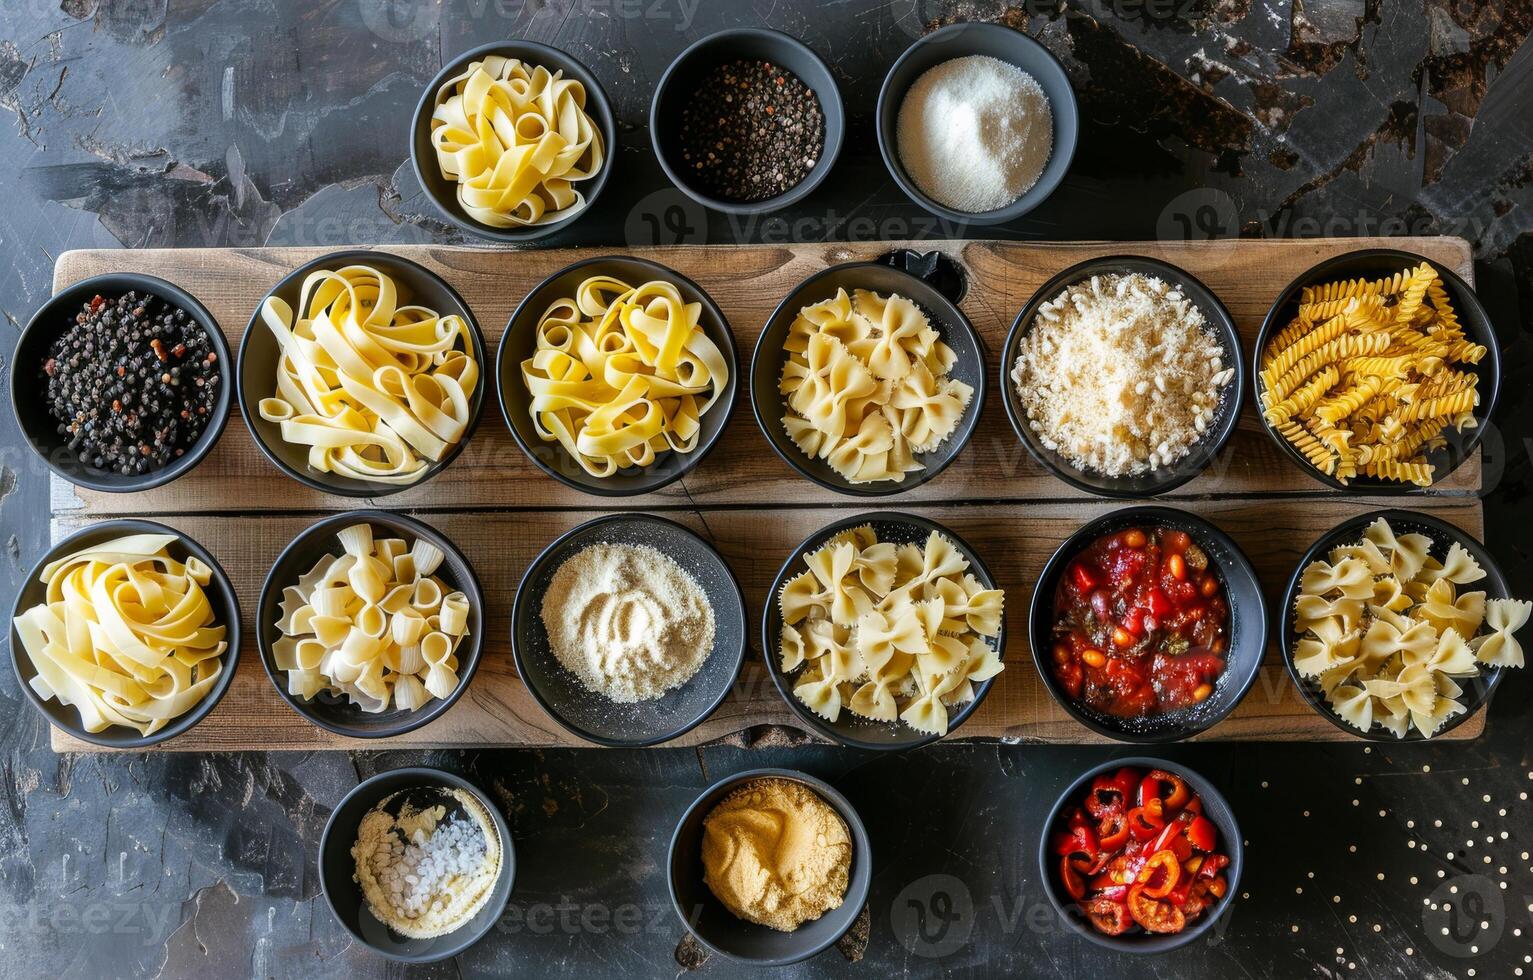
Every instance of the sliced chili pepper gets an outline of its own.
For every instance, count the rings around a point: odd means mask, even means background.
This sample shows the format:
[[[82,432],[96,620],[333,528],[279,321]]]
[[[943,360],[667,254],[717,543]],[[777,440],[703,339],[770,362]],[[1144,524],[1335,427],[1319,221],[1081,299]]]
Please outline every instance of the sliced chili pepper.
[[[1163,850],[1171,850],[1181,862],[1192,856],[1193,847],[1184,834],[1185,825],[1180,820],[1174,820],[1167,823],[1160,833],[1147,845],[1146,851],[1150,853]]]
[[[1201,797],[1194,795],[1187,803],[1184,807],[1184,810],[1195,814],[1201,814],[1203,811],[1203,805]]]
[[[1078,901],[1084,897],[1086,892],[1086,885],[1079,871],[1074,867],[1070,856],[1065,854],[1060,863],[1060,875],[1063,886],[1072,899]]]
[[[1089,593],[1097,587],[1099,580],[1086,568],[1082,562],[1077,561],[1071,565],[1070,572],[1075,585],[1083,593]]]
[[[1144,887],[1144,894],[1157,899],[1166,897],[1176,886],[1181,876],[1181,864],[1173,851],[1161,850],[1151,854],[1136,877],[1136,883]]]
[[[1227,856],[1220,854],[1212,854],[1205,858],[1198,872],[1199,877],[1205,879],[1211,879],[1220,871],[1229,865],[1230,860]]]
[[[1119,812],[1109,812],[1101,817],[1097,828],[1098,842],[1103,852],[1112,852],[1121,849],[1129,840],[1129,826],[1126,814]]]
[[[1228,885],[1226,879],[1222,877],[1214,877],[1208,884],[1208,889],[1210,893],[1217,898],[1223,898],[1226,894]]]
[[[1100,852],[1100,847],[1095,833],[1088,826],[1074,827],[1068,835],[1058,835],[1055,844],[1056,853],[1064,856],[1081,855],[1089,860],[1095,858]]]
[[[1082,910],[1087,919],[1096,931],[1105,935],[1116,936],[1128,931],[1134,923],[1129,911],[1122,901],[1101,897],[1084,904]]]
[[[1104,774],[1096,777],[1085,802],[1085,809],[1092,815],[1099,818],[1109,813],[1121,813],[1126,809],[1129,793],[1133,790],[1125,790],[1115,778]]]
[[[1151,800],[1148,804],[1132,808],[1126,815],[1130,834],[1136,841],[1150,841],[1159,834],[1164,825],[1163,806],[1159,800]]]
[[[1139,789],[1139,802],[1142,806],[1152,799],[1160,799],[1168,813],[1182,809],[1193,796],[1187,783],[1181,777],[1163,770],[1156,769],[1150,772],[1141,783]]]
[[[1144,885],[1137,884],[1130,888],[1126,903],[1127,908],[1134,921],[1147,931],[1153,933],[1170,934],[1182,931],[1186,924],[1185,914],[1178,908],[1167,902],[1158,900],[1146,893]]]
[[[1195,849],[1206,852],[1211,852],[1215,849],[1217,838],[1217,832],[1213,823],[1207,817],[1200,815],[1195,816],[1186,829],[1185,835],[1188,841]]]

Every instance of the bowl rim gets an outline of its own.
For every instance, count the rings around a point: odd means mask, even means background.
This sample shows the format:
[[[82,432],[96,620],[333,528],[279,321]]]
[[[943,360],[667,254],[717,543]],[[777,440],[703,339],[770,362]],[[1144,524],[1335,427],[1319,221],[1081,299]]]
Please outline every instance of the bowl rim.
[[[596,75],[581,61],[562,49],[532,40],[512,37],[476,46],[445,62],[425,88],[411,116],[409,147],[412,170],[423,193],[450,223],[460,229],[487,240],[510,244],[533,242],[564,230],[592,210],[599,195],[606,185],[619,150],[617,124],[611,101]],[[520,53],[529,53],[541,58],[566,61],[579,70],[566,72],[579,81],[587,94],[587,114],[601,131],[606,152],[601,169],[580,188],[587,202],[580,210],[558,221],[546,224],[502,229],[482,224],[441,200],[427,180],[416,137],[423,125],[428,128],[438,92],[442,85],[471,62],[488,56],[509,53],[523,60]]]
[[[741,215],[762,214],[788,206],[804,198],[822,183],[834,167],[844,141],[845,107],[834,74],[822,58],[809,46],[793,36],[770,28],[740,27],[719,30],[692,42],[670,61],[652,91],[647,119],[652,152],[660,167],[673,186],[697,204],[722,213]],[[824,139],[820,158],[800,182],[782,193],[759,201],[741,202],[711,196],[684,180],[671,164],[659,130],[659,110],[663,96],[684,62],[704,51],[746,37],[761,39],[784,46],[807,58],[823,72],[830,85],[825,91],[800,76],[799,80],[816,95],[825,125]]]
[[[1373,247],[1344,252],[1316,263],[1294,278],[1277,295],[1259,327],[1249,365],[1251,398],[1260,427],[1284,455],[1317,481],[1331,489],[1354,494],[1376,496],[1430,496],[1436,486],[1463,465],[1481,445],[1499,399],[1502,376],[1501,350],[1495,326],[1474,288],[1446,264],[1400,248]],[[1276,432],[1261,410],[1261,359],[1264,351],[1276,331],[1282,328],[1279,321],[1304,287],[1321,280],[1330,270],[1355,260],[1387,260],[1408,264],[1430,263],[1451,293],[1462,322],[1481,324],[1489,338],[1486,359],[1474,367],[1482,399],[1473,414],[1482,423],[1471,429],[1456,460],[1450,453],[1451,464],[1435,476],[1432,488],[1358,475],[1345,484],[1329,474],[1322,473]]]
[[[139,492],[163,486],[188,473],[209,454],[227,426],[238,375],[223,328],[209,310],[187,290],[158,276],[134,272],[109,272],[88,277],[59,288],[34,312],[18,336],[13,352],[19,353],[30,339],[44,336],[52,319],[66,312],[84,292],[145,290],[184,310],[203,329],[218,360],[220,390],[213,407],[213,415],[192,447],[182,456],[163,467],[140,476],[97,477],[89,474],[69,474],[40,449],[32,431],[25,424],[21,393],[24,385],[29,393],[37,388],[24,373],[22,358],[13,356],[9,366],[10,402],[21,440],[44,464],[52,474],[82,489],[111,493]]]
[[[482,588],[472,564],[456,545],[445,534],[417,519],[398,512],[370,509],[356,509],[323,516],[303,529],[284,546],[268,569],[257,597],[255,637],[262,667],[282,700],[307,721],[328,732],[345,737],[364,740],[383,739],[415,731],[446,713],[468,688],[482,658],[484,637],[487,626]],[[478,619],[479,629],[464,640],[471,646],[459,659],[458,684],[449,696],[413,710],[400,723],[364,729],[337,724],[319,716],[306,700],[290,694],[285,683],[286,672],[276,667],[266,625],[259,620],[269,595],[280,596],[281,590],[296,582],[296,577],[277,582],[277,572],[300,546],[317,536],[359,523],[365,523],[397,533],[403,530],[438,547],[447,559],[455,557],[463,566],[468,580],[454,583],[468,597],[471,615]]]
[[[138,750],[165,743],[189,731],[206,718],[227,693],[237,667],[242,639],[240,604],[231,579],[213,554],[191,536],[157,521],[141,518],[118,518],[98,522],[82,527],[48,548],[22,578],[12,605],[8,631],[12,670],[26,699],[52,727],[76,739],[105,748]],[[66,724],[54,717],[24,675],[21,660],[25,653],[13,622],[25,611],[22,604],[26,590],[48,563],[78,549],[78,542],[85,537],[109,533],[161,533],[174,535],[183,549],[209,566],[216,588],[206,589],[228,606],[233,615],[225,621],[227,649],[223,655],[223,667],[219,680],[199,703],[152,735],[116,739],[85,731],[78,723]],[[124,730],[123,726],[112,725],[105,731]]]
[[[934,479],[949,467],[965,449],[978,428],[988,391],[987,352],[983,339],[958,304],[949,299],[933,285],[903,269],[878,261],[856,261],[832,265],[808,276],[790,289],[769,314],[757,338],[750,364],[752,414],[765,440],[775,454],[799,474],[819,486],[846,496],[868,499],[890,497],[915,489]],[[925,313],[941,313],[940,334],[963,333],[973,342],[979,361],[973,395],[960,420],[959,428],[932,452],[945,451],[945,457],[934,463],[926,463],[922,471],[910,475],[902,482],[886,481],[864,484],[828,480],[804,465],[801,453],[789,453],[779,446],[773,435],[772,423],[763,413],[762,399],[769,396],[767,392],[759,391],[754,381],[757,365],[769,357],[780,357],[783,353],[781,347],[767,350],[766,337],[776,323],[791,312],[795,317],[804,304],[794,308],[795,298],[821,281],[837,274],[858,273],[878,269],[880,276],[891,272],[914,284],[912,292],[929,293],[946,305],[931,311],[931,303],[908,296]]]
[[[1161,259],[1130,253],[1113,253],[1076,262],[1041,284],[1018,313],[1006,335],[999,366],[999,383],[1004,396],[1002,403],[1010,426],[1031,457],[1064,483],[1095,496],[1116,499],[1142,499],[1162,495],[1179,488],[1204,473],[1225,448],[1236,430],[1245,404],[1246,375],[1241,335],[1236,321],[1216,292],[1190,272]],[[1219,424],[1195,444],[1190,452],[1146,490],[1131,490],[1120,487],[1126,477],[1099,477],[1114,482],[1112,487],[1096,486],[1084,478],[1090,475],[1052,459],[1037,445],[1010,374],[1022,339],[1031,329],[1039,307],[1063,290],[1097,273],[1092,271],[1102,266],[1145,265],[1166,282],[1189,291],[1201,311],[1214,314],[1208,317],[1212,329],[1226,350],[1226,365],[1235,371],[1220,398]]]
[[[779,694],[800,723],[820,738],[844,747],[881,752],[901,752],[919,748],[951,737],[975,712],[1000,674],[975,684],[975,698],[950,714],[947,733],[941,736],[903,727],[916,737],[907,742],[879,742],[841,731],[811,711],[794,696],[788,678],[780,669],[777,656],[781,638],[772,634],[774,614],[780,625],[781,614],[776,601],[783,586],[805,554],[821,546],[832,536],[848,529],[883,522],[913,526],[927,533],[934,531],[946,537],[970,563],[969,572],[990,588],[1001,588],[980,554],[963,537],[937,521],[914,514],[890,511],[871,511],[852,515],[819,528],[794,546],[777,573],[764,601],[760,621],[762,652],[767,672]],[[1006,611],[1003,603],[1000,629],[993,641],[1004,663],[1007,635]]]
[[[1234,808],[1223,794],[1205,777],[1188,766],[1157,757],[1134,755],[1109,760],[1091,768],[1070,782],[1051,807],[1039,834],[1038,863],[1041,883],[1046,896],[1061,921],[1076,934],[1102,948],[1139,955],[1153,955],[1181,948],[1198,940],[1233,910],[1244,863],[1244,841]],[[1050,837],[1065,808],[1081,795],[1095,777],[1123,767],[1165,770],[1182,777],[1201,797],[1206,797],[1221,805],[1228,816],[1229,827],[1218,827],[1231,862],[1226,875],[1228,890],[1214,914],[1206,914],[1179,933],[1167,935],[1137,934],[1131,937],[1109,936],[1090,928],[1070,913],[1069,905],[1060,899],[1055,881],[1057,870],[1050,859]]]
[[[1046,202],[1064,181],[1077,151],[1080,121],[1079,102],[1065,66],[1048,48],[1031,36],[1001,24],[977,21],[966,21],[948,25],[916,39],[899,56],[884,75],[874,110],[877,144],[886,169],[897,185],[913,202],[944,221],[962,225],[997,225],[1023,217]],[[952,40],[965,33],[985,34],[1006,38],[1007,42],[1034,49],[1064,81],[1068,94],[1068,110],[1062,114],[1052,99],[1050,108],[1056,122],[1061,115],[1075,121],[1075,135],[1063,149],[1064,161],[1058,177],[1048,186],[1038,182],[1005,207],[983,212],[963,212],[941,204],[923,192],[909,176],[900,160],[895,135],[883,122],[884,108],[895,96],[892,85],[895,75],[919,48],[930,44]],[[1055,143],[1045,164],[1045,170],[1061,147]],[[1032,201],[1026,201],[1041,186],[1043,191]],[[898,94],[902,103],[908,87]],[[897,119],[899,105],[892,110]]]
[[[668,892],[673,908],[688,934],[706,949],[735,962],[766,966],[784,966],[802,962],[834,946],[855,924],[871,890],[873,850],[866,827],[860,815],[848,798],[828,782],[800,770],[775,767],[765,767],[745,770],[717,779],[700,792],[683,812],[671,835],[666,854]],[[677,894],[676,884],[679,837],[708,799],[736,786],[762,779],[783,779],[800,783],[813,791],[834,808],[846,823],[852,836],[855,873],[851,877],[841,908],[854,903],[857,913],[849,917],[847,924],[832,937],[787,957],[748,957],[713,945],[695,929]],[[707,814],[703,813],[697,819],[705,819]]]
[[[635,497],[658,491],[681,479],[696,469],[718,444],[738,403],[741,378],[739,355],[732,328],[721,308],[705,289],[689,277],[654,260],[634,255],[608,254],[581,259],[562,267],[542,279],[524,295],[512,312],[499,342],[495,360],[495,390],[503,421],[523,454],[542,472],[571,488],[591,496],[609,498]],[[717,331],[703,330],[714,341],[721,340],[732,371],[720,404],[709,412],[723,412],[718,429],[689,454],[677,454],[681,461],[676,472],[657,482],[632,489],[611,485],[589,485],[543,462],[513,422],[511,409],[502,392],[507,384],[522,382],[518,366],[506,363],[511,351],[510,338],[519,321],[533,313],[532,300],[561,277],[584,268],[613,262],[637,265],[648,270],[656,277],[676,285],[684,295],[690,289],[706,314],[716,319]],[[554,443],[557,452],[568,458],[563,446]],[[507,382],[508,370],[516,372],[511,382]]]
[[[1447,722],[1432,737],[1423,736],[1412,726],[1405,736],[1398,738],[1376,725],[1362,732],[1343,721],[1317,693],[1312,682],[1299,674],[1294,662],[1295,646],[1299,637],[1292,628],[1288,613],[1296,600],[1303,570],[1322,553],[1340,545],[1343,538],[1361,537],[1364,529],[1378,519],[1422,526],[1434,530],[1450,541],[1458,542],[1470,550],[1486,572],[1485,583],[1506,597],[1511,597],[1510,585],[1494,556],[1484,544],[1466,531],[1430,514],[1393,507],[1370,511],[1342,521],[1321,534],[1302,555],[1284,584],[1281,603],[1275,606],[1273,625],[1287,675],[1308,705],[1337,728],[1357,740],[1389,744],[1423,744],[1437,741],[1488,707],[1507,672],[1507,668],[1481,664],[1478,680],[1484,683],[1484,694],[1477,702]]]
[[[446,279],[412,259],[381,248],[355,247],[330,252],[310,260],[288,272],[261,297],[252,313],[239,347],[235,383],[242,417],[255,445],[265,458],[285,474],[312,489],[335,496],[369,500],[389,496],[422,486],[446,469],[459,455],[475,433],[483,414],[487,382],[483,377],[483,369],[489,358],[488,345],[471,307]],[[362,259],[386,272],[389,265],[406,268],[435,282],[459,307],[468,332],[465,346],[471,346],[481,370],[480,381],[470,399],[471,415],[463,434],[441,459],[430,463],[419,479],[411,483],[395,484],[374,483],[356,487],[340,487],[321,479],[306,468],[293,467],[268,445],[251,414],[245,410],[247,398],[244,370],[253,335],[266,329],[260,321],[262,308],[267,300],[295,283],[301,289],[302,282],[311,272],[350,264]],[[252,407],[260,401],[261,396],[251,400]]]
[[[331,810],[320,838],[318,868],[321,890],[333,918],[353,938],[371,952],[391,961],[418,964],[437,962],[460,954],[478,942],[492,930],[501,917],[497,913],[482,929],[469,931],[462,942],[454,944],[447,950],[427,956],[412,956],[389,951],[376,946],[349,925],[338,912],[324,870],[324,856],[331,847],[338,815],[353,799],[383,780],[405,777],[436,781],[461,790],[476,798],[489,814],[501,839],[502,861],[497,883],[491,894],[497,891],[502,877],[509,879],[507,899],[514,890],[516,867],[514,839],[504,816],[492,798],[469,780],[445,770],[427,766],[411,766],[379,772],[363,780],[345,794]],[[367,911],[365,897],[359,907],[359,913]]]
[[[523,684],[545,715],[565,730],[583,740],[601,746],[615,748],[636,748],[654,746],[679,738],[707,720],[733,692],[743,667],[745,650],[748,644],[749,616],[742,589],[733,570],[717,548],[696,532],[666,517],[642,512],[617,512],[592,518],[564,532],[543,548],[527,566],[514,593],[510,610],[510,634],[513,663]],[[531,580],[564,546],[576,538],[610,524],[641,522],[662,525],[675,532],[683,533],[703,546],[717,561],[724,573],[724,579],[732,588],[741,616],[741,640],[738,650],[733,653],[734,665],[722,690],[698,715],[681,726],[657,736],[633,739],[610,738],[587,731],[566,718],[536,684],[528,680],[526,642],[521,637],[518,625],[526,602],[530,602],[532,594]],[[708,659],[720,653],[717,647]]]
[[[1249,557],[1229,533],[1198,513],[1162,505],[1148,504],[1117,508],[1100,514],[1080,526],[1055,548],[1036,578],[1028,611],[1029,646],[1034,666],[1051,696],[1072,718],[1096,734],[1124,743],[1139,745],[1162,745],[1184,741],[1209,731],[1227,718],[1251,691],[1266,659],[1270,639],[1268,610],[1262,584]],[[1059,688],[1043,652],[1050,645],[1046,641],[1053,616],[1053,589],[1045,589],[1086,545],[1103,534],[1105,525],[1126,522],[1166,525],[1173,522],[1197,528],[1193,536],[1215,541],[1234,558],[1233,569],[1220,564],[1220,571],[1227,580],[1234,571],[1249,579],[1255,601],[1248,615],[1241,615],[1243,627],[1254,631],[1260,642],[1260,653],[1248,677],[1238,683],[1227,706],[1197,719],[1199,723],[1184,730],[1135,732],[1122,730],[1104,722],[1106,715],[1095,717],[1085,712]],[[1233,673],[1232,664],[1228,661],[1222,678]],[[1233,601],[1229,612],[1232,623],[1237,615]]]

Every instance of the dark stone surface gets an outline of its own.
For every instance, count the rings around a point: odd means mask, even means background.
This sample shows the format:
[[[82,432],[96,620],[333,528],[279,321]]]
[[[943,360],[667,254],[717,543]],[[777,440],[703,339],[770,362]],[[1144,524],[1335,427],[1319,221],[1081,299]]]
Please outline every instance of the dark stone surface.
[[[1489,461],[1489,538],[1523,595],[1531,594],[1527,310],[1533,308],[1533,50],[1528,0],[1126,0],[1018,5],[944,0],[725,3],[718,0],[20,0],[0,9],[0,187],[0,356],[8,358],[17,328],[48,293],[53,258],[67,247],[460,241],[428,210],[406,162],[405,122],[420,89],[446,56],[497,36],[522,35],[571,50],[605,82],[622,122],[621,173],[594,212],[552,244],[934,237],[964,233],[924,218],[889,181],[873,147],[871,111],[884,69],[919,32],[950,20],[998,19],[1031,32],[1063,57],[1080,94],[1086,126],[1072,174],[1051,202],[1024,220],[983,234],[1065,239],[1400,233],[1459,233],[1476,244],[1482,293],[1498,319],[1510,372]],[[1148,963],[1115,959],[1061,933],[1044,906],[1032,859],[1040,821],[1062,784],[1112,749],[946,745],[891,759],[817,746],[640,751],[104,756],[55,756],[7,671],[0,685],[0,976],[573,976],[744,975],[678,944],[684,934],[665,897],[664,850],[676,816],[710,780],[762,764],[799,767],[833,780],[861,808],[878,852],[865,948],[826,954],[781,976],[1030,975],[1505,977],[1533,969],[1528,676],[1512,676],[1491,709],[1489,734],[1475,743],[1420,746],[1210,745],[1166,750],[1226,789],[1250,839],[1244,891],[1223,937]],[[513,824],[521,870],[503,927],[457,961],[430,970],[394,971],[350,944],[319,898],[314,849],[331,805],[368,773],[414,762],[447,766],[494,790]],[[649,91],[668,58],[701,34],[732,24],[765,24],[802,37],[834,66],[851,116],[846,152],[829,180],[793,213],[752,220],[702,214],[665,186],[642,128]],[[5,418],[0,423],[0,594],[6,600],[46,539],[46,485]]]

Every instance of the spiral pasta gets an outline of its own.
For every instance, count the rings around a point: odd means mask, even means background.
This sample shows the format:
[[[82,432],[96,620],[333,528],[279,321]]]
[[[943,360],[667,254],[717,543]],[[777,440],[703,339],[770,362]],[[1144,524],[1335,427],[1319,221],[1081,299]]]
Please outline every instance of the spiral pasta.
[[[598,174],[606,159],[601,132],[586,111],[586,91],[580,82],[514,58],[492,55],[471,64],[439,88],[431,121],[431,139],[442,176],[457,182],[457,197],[465,212],[477,222],[499,228],[545,225],[573,216],[586,206],[586,197],[575,185]]]
[[[257,403],[260,417],[278,425],[284,441],[309,446],[308,465],[318,471],[374,483],[409,484],[421,479],[430,462],[442,459],[463,436],[471,420],[471,402],[480,374],[467,324],[457,314],[442,316],[427,307],[406,304],[401,288],[386,272],[361,264],[312,272],[302,283],[298,312],[277,295],[265,299],[259,317],[280,343],[276,394]]]
[[[699,444],[702,417],[715,406],[728,385],[732,365],[701,325],[702,303],[687,302],[674,284],[656,279],[635,287],[606,275],[582,280],[573,297],[556,299],[538,320],[534,355],[521,363],[524,384],[531,396],[530,412],[537,434],[546,442],[558,442],[590,476],[606,478],[626,468],[649,466],[663,452],[691,453]]]
[[[153,735],[200,703],[222,677],[227,628],[219,623],[204,591],[213,571],[193,555],[182,561],[171,558],[168,548],[178,540],[174,534],[130,534],[76,552],[45,565],[38,579],[46,585],[46,600],[22,612],[12,623],[37,673],[29,683],[38,696],[77,708],[84,730],[95,734],[115,725],[133,729],[143,736]]]

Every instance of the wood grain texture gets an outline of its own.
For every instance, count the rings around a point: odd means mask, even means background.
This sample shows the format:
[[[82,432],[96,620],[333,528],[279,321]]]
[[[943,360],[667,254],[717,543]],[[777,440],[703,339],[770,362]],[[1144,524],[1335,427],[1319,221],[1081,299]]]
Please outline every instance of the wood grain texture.
[[[1190,243],[1016,243],[987,241],[670,247],[634,250],[694,278],[720,304],[733,329],[742,361],[742,394],[724,435],[709,457],[686,478],[653,495],[603,502],[546,477],[526,458],[508,433],[495,399],[488,396],[479,428],[458,458],[432,481],[381,500],[385,506],[429,509],[587,507],[625,508],[848,504],[853,500],[807,482],[771,451],[749,409],[748,364],[762,327],[777,304],[799,281],[831,264],[872,259],[896,247],[942,250],[968,268],[970,288],[962,304],[988,349],[987,374],[998,375],[998,356],[1015,315],[1043,282],[1062,269],[1095,255],[1132,253],[1156,257],[1188,270],[1217,293],[1238,322],[1248,362],[1257,329],[1279,291],[1311,265],[1337,254],[1383,244],[1419,253],[1473,280],[1468,243],[1454,238],[1285,240]],[[55,480],[54,511],[111,514],[195,513],[214,509],[297,511],[348,509],[357,502],[312,490],[285,476],[260,454],[242,420],[232,418],[217,447],[190,474],[164,487],[138,494],[94,494]],[[310,248],[105,250],[67,252],[56,263],[55,288],[107,271],[135,271],[159,276],[187,288],[211,310],[236,350],[250,317],[264,294],[291,269],[330,250]],[[940,477],[892,499],[902,505],[960,500],[1086,499],[1031,459],[1007,423],[994,382],[972,442]],[[424,264],[457,288],[471,306],[493,352],[517,303],[543,278],[570,263],[608,250],[498,251],[417,246],[385,248]],[[1236,434],[1211,468],[1173,494],[1187,498],[1261,491],[1338,496],[1286,458],[1266,436],[1248,397]],[[1479,454],[1434,488],[1436,494],[1463,494],[1479,487]]]
[[[232,686],[224,699],[203,723],[163,747],[169,750],[233,750],[582,745],[542,713],[517,676],[509,648],[510,606],[523,569],[551,539],[599,512],[563,510],[497,514],[443,514],[424,517],[457,544],[477,570],[485,591],[487,637],[479,670],[461,700],[441,718],[416,732],[379,742],[362,742],[334,736],[310,724],[282,701],[262,669],[254,642],[253,614],[264,575],[284,545],[312,521],[310,517],[169,517],[164,521],[209,547],[228,571],[241,601],[247,638]],[[922,508],[921,513],[946,525],[974,545],[1007,594],[1007,666],[976,713],[953,737],[1033,742],[1104,742],[1069,717],[1052,699],[1032,663],[1027,640],[1026,612],[1034,583],[1053,548],[1084,522],[1119,505],[1104,500],[1023,505],[959,505]],[[800,540],[844,513],[819,507],[764,511],[746,507],[674,515],[718,547],[741,581],[751,622],[747,667],[735,691],[709,720],[671,745],[700,744],[766,725],[799,726],[766,674],[757,642],[762,605],[779,566]],[[1215,522],[1235,537],[1254,563],[1270,605],[1308,544],[1333,524],[1388,503],[1358,498],[1315,507],[1312,501],[1289,499],[1235,499],[1177,503]],[[1285,674],[1277,649],[1271,645],[1259,679],[1235,713],[1201,737],[1216,739],[1338,739],[1347,737],[1306,705]],[[1435,498],[1422,507],[1478,536],[1482,532],[1479,502],[1463,498]],[[1444,737],[1471,738],[1483,729],[1483,713]],[[91,747],[54,732],[54,746],[61,751],[91,751]],[[57,521],[60,534],[85,522],[72,516]]]

